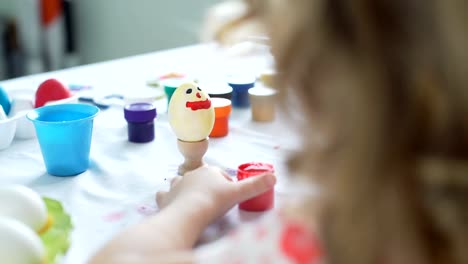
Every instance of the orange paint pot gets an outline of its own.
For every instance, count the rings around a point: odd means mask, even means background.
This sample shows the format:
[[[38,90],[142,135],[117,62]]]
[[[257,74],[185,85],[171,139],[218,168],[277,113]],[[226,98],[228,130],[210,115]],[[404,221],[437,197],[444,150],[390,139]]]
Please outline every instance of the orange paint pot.
[[[230,100],[223,98],[211,98],[211,101],[215,111],[215,122],[212,130],[209,136],[212,137],[223,137],[227,135],[229,131],[229,117],[232,109],[231,102]]]

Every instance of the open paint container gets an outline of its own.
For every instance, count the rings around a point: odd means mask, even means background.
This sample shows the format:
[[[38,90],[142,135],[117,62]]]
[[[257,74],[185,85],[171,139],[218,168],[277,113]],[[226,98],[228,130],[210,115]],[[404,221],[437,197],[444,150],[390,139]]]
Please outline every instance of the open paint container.
[[[244,201],[239,204],[239,209],[247,211],[252,211],[256,212],[261,211],[265,211],[274,208],[274,187],[264,193],[257,196],[248,200]],[[274,169],[273,165],[267,163],[255,162],[246,163],[239,166],[237,172],[237,177],[238,181],[241,181],[251,177],[255,177],[267,173],[274,173]]]
[[[230,117],[232,107],[231,106],[231,101],[227,99],[223,98],[211,98],[211,101],[215,111],[215,120],[213,128],[209,136],[212,137],[223,137],[227,135],[228,135],[229,129],[229,115]]]
[[[246,108],[250,106],[249,94],[248,91],[255,86],[256,78],[252,75],[230,75],[227,81],[228,85],[232,87],[233,91],[232,92],[232,97],[231,99],[233,107]]]
[[[205,91],[209,94],[210,98],[224,98],[230,100],[232,99],[232,95],[233,89],[232,87],[226,84],[212,84],[210,85],[202,86]]]
[[[259,122],[269,122],[274,121],[275,117],[276,107],[277,91],[271,88],[259,86],[253,88],[248,91],[250,99],[251,104],[252,120]]]

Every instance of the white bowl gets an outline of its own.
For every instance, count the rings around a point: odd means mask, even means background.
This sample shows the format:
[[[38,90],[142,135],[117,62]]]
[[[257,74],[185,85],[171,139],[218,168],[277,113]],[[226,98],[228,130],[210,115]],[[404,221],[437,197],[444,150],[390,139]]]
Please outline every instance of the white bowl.
[[[36,137],[36,133],[35,131],[34,124],[31,122],[26,118],[26,113],[30,111],[24,111],[27,112],[17,119],[17,125],[16,129],[15,138],[20,139],[31,139]]]
[[[7,119],[1,120],[0,121],[0,150],[2,150],[8,148],[11,144],[15,135],[17,123],[17,120],[21,117],[23,117],[27,114],[22,112],[21,115],[16,115],[15,117]]]
[[[9,116],[12,117],[16,116],[19,112],[28,111],[34,109],[33,103],[33,99],[31,95],[24,94],[20,94],[15,96],[12,101],[12,105]],[[19,139],[26,139],[35,138],[35,132],[33,124],[24,116],[23,118],[19,118],[17,122],[16,133],[15,137]]]

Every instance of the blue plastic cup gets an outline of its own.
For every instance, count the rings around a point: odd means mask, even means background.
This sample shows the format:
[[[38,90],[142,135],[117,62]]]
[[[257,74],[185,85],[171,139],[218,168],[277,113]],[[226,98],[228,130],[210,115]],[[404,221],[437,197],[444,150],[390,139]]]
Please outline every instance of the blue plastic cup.
[[[35,127],[41,150],[47,171],[50,175],[57,176],[73,176],[82,173],[88,169],[89,165],[89,158],[93,126],[93,120],[99,112],[99,109],[95,106],[83,104],[61,104],[41,107],[33,110],[27,114],[27,118],[33,122]]]

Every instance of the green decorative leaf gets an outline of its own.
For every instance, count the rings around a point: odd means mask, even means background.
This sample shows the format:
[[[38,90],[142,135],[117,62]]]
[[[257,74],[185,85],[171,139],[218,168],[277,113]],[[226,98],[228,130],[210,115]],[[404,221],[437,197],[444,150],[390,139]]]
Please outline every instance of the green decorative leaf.
[[[44,197],[43,198],[45,203],[48,211],[49,216],[52,220],[52,224],[48,230],[40,235],[45,247],[47,256],[47,264],[55,264],[67,251],[70,245],[70,235],[73,228],[70,217],[64,210],[60,202],[56,200]]]

